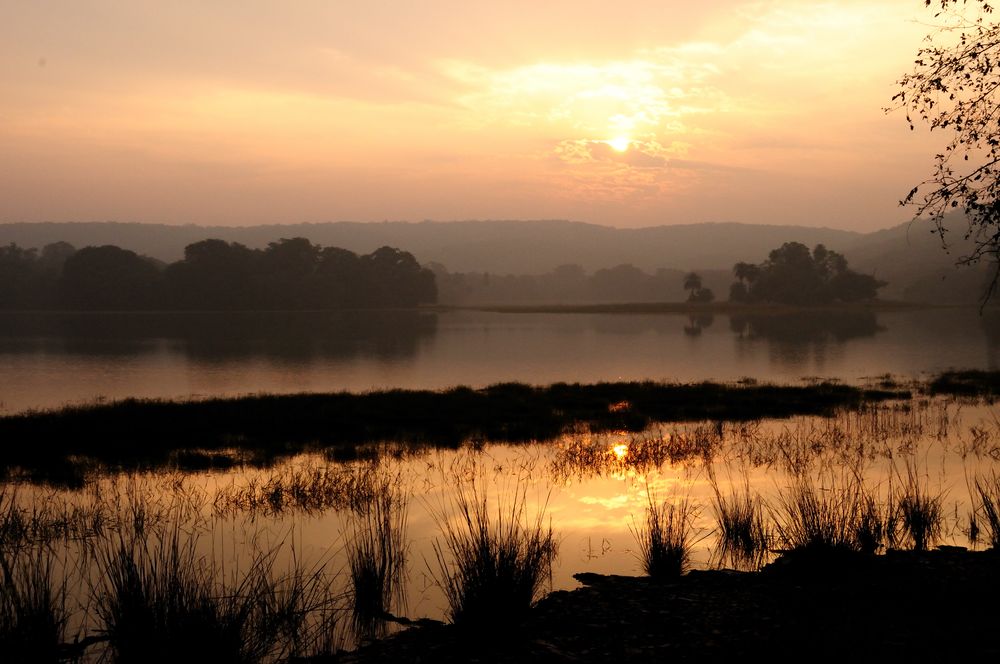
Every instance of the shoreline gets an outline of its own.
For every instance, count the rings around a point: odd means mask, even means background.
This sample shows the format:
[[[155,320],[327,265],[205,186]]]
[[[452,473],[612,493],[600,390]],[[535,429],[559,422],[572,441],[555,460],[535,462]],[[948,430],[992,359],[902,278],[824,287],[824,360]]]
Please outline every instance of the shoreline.
[[[645,577],[576,574],[583,586],[571,591],[555,591],[539,601],[519,624],[499,625],[485,633],[439,624],[415,627],[350,652],[299,661],[315,664],[361,664],[384,661],[465,662],[593,662],[714,661],[741,656],[770,661],[927,661],[934,658],[943,661],[1000,655],[1000,645],[993,636],[1000,612],[995,593],[1000,590],[1000,552],[941,547],[929,552],[892,550],[877,556],[841,551],[793,551],[755,573],[726,570],[694,571],[670,582],[658,582]]]

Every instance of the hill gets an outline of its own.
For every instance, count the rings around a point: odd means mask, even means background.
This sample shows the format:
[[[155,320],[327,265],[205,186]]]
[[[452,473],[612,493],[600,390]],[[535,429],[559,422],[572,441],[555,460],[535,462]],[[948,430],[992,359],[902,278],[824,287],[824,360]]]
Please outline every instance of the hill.
[[[18,224],[0,224],[0,245],[12,242],[29,248],[61,240],[79,247],[94,244],[113,244],[168,262],[182,258],[184,245],[207,238],[218,238],[258,248],[279,238],[306,237],[315,243],[346,248],[357,253],[367,253],[385,245],[402,248],[413,254],[421,263],[439,262],[455,273],[475,271],[505,274],[542,274],[562,264],[576,263],[591,271],[628,262],[648,272],[664,266],[679,269],[730,269],[733,263],[751,256],[765,256],[766,252],[785,241],[796,240],[811,246],[819,242],[839,250],[861,237],[856,233],[825,228],[727,223],[698,224],[622,229],[570,221],[545,220],[537,221],[515,221],[397,222],[365,223],[347,222],[232,227],[101,222]]]

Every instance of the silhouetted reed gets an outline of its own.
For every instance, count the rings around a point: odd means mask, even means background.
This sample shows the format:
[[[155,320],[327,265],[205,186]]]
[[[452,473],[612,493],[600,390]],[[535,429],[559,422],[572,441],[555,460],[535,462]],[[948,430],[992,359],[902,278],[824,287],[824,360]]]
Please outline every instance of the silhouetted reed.
[[[989,476],[981,476],[974,478],[974,498],[975,510],[970,522],[978,527],[979,520],[985,527],[985,533],[989,546],[995,549],[1000,548],[1000,478],[994,470]],[[970,533],[970,539],[974,541],[978,540],[978,536],[974,538]]]
[[[378,493],[357,511],[349,526],[346,545],[351,584],[353,628],[358,641],[369,640],[384,634],[386,619],[394,608],[403,606],[405,597],[404,588],[407,547],[406,533],[407,501],[397,486],[392,485],[391,478],[385,478]]]
[[[53,553],[46,547],[35,546],[12,549],[0,545],[0,660],[14,664],[55,663],[63,660],[62,645],[65,639],[68,618],[66,586],[55,579]]]
[[[900,535],[914,550],[925,551],[934,546],[941,537],[943,526],[943,494],[931,494],[925,483],[920,480],[917,470],[913,465],[907,464],[907,479],[902,485],[896,500],[898,515]]]
[[[144,537],[120,537],[117,543],[98,550],[98,565],[102,581],[94,591],[95,611],[115,662],[123,664],[131,662],[175,662],[193,658],[203,662],[272,662],[296,654],[310,636],[302,633],[310,612],[325,608],[330,600],[321,570],[307,571],[297,568],[284,575],[275,575],[274,564],[277,549],[255,554],[247,570],[228,581],[220,578],[220,570],[197,550],[197,538],[174,528]]]
[[[311,457],[298,464],[287,464],[262,477],[253,475],[218,489],[212,501],[214,512],[222,517],[244,512],[276,515],[292,511],[311,513],[334,509],[360,509],[375,498],[378,488],[378,463],[365,463],[344,465],[321,461]]]
[[[793,484],[785,490],[779,490],[775,508],[771,510],[775,523],[777,544],[783,549],[815,551],[848,550],[872,554],[894,540],[894,512],[890,501],[880,501],[875,491],[866,485],[858,474],[845,472],[838,476],[828,473],[821,473],[819,486],[810,475],[803,474],[796,477]]]
[[[631,528],[639,546],[639,555],[643,570],[650,577],[659,580],[666,580],[679,577],[688,570],[692,545],[692,532],[691,521],[693,510],[687,498],[676,504],[667,501],[660,503],[651,492],[646,495],[649,503],[645,511],[644,524],[634,524]]]
[[[711,459],[721,449],[723,438],[719,430],[720,422],[679,425],[666,430],[662,426],[641,434],[626,437],[619,435],[613,437],[596,434],[568,434],[560,445],[560,450],[549,465],[550,471],[555,477],[580,479],[607,474],[620,474],[628,471],[645,472],[668,464],[673,465],[703,459]]]
[[[528,518],[526,488],[516,488],[511,496],[498,499],[493,507],[475,483],[461,485],[453,505],[453,514],[439,514],[442,536],[433,545],[438,568],[437,577],[448,602],[448,616],[452,623],[477,630],[516,623],[535,602],[551,574],[552,563],[557,553],[557,542],[551,526],[544,526],[544,504],[533,520]]]
[[[720,565],[731,565],[737,569],[752,570],[760,568],[766,559],[770,545],[771,535],[764,517],[764,507],[760,497],[751,493],[748,477],[745,473],[742,489],[734,489],[728,496],[723,494],[713,474],[710,480],[713,490],[713,509],[717,523],[718,541],[716,557]]]

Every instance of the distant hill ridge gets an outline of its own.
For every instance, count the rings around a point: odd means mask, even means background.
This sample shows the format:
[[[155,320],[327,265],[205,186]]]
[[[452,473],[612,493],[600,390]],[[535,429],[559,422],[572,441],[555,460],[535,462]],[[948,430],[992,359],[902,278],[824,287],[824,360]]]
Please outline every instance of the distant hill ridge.
[[[113,244],[168,262],[181,258],[186,244],[212,237],[258,247],[282,237],[305,237],[316,243],[367,253],[387,244],[412,252],[421,263],[437,262],[456,272],[479,271],[520,274],[542,274],[561,264],[577,263],[589,271],[627,262],[647,271],[667,266],[682,269],[729,269],[735,261],[766,257],[766,252],[785,241],[796,240],[811,246],[820,242],[840,251],[863,235],[857,233],[826,228],[728,223],[712,223],[624,229],[562,220],[522,221],[382,222],[370,223],[346,222],[289,224],[235,227],[98,222],[0,224],[0,244],[12,242],[29,247],[64,240],[78,247],[97,244]]]
[[[185,245],[210,237],[261,247],[279,238],[304,237],[322,245],[343,247],[358,253],[368,253],[385,244],[411,252],[422,264],[439,263],[452,272],[487,272],[497,274],[543,274],[562,264],[578,264],[589,272],[627,262],[650,273],[661,267],[682,270],[730,270],[735,261],[762,262],[770,250],[790,240],[813,246],[818,243],[845,254],[855,270],[874,274],[890,283],[882,297],[940,302],[974,302],[985,282],[984,269],[955,269],[954,262],[967,248],[959,232],[952,233],[955,244],[950,255],[943,251],[928,222],[919,221],[865,234],[835,229],[785,225],[756,225],[730,222],[659,226],[623,229],[565,220],[497,221],[349,222],[282,224],[237,227],[99,222],[0,224],[0,244],[14,243],[35,248],[61,239],[77,246],[113,244],[168,262],[181,258]]]

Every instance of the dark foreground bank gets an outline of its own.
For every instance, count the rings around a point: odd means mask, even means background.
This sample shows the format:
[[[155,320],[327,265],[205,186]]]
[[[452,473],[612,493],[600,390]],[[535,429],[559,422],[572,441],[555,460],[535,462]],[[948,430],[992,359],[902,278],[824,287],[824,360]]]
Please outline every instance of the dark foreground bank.
[[[473,632],[442,625],[415,628],[339,657],[310,660],[313,664],[385,662],[633,662],[720,661],[959,661],[964,660],[995,661],[1000,652],[996,629],[1000,615],[1000,555],[993,551],[971,552],[953,547],[930,552],[895,551],[879,557],[847,552],[818,556],[800,552],[783,557],[760,572],[704,571],[690,573],[671,583],[658,583],[647,578],[579,575],[583,588],[552,593],[539,603],[524,622]]]

